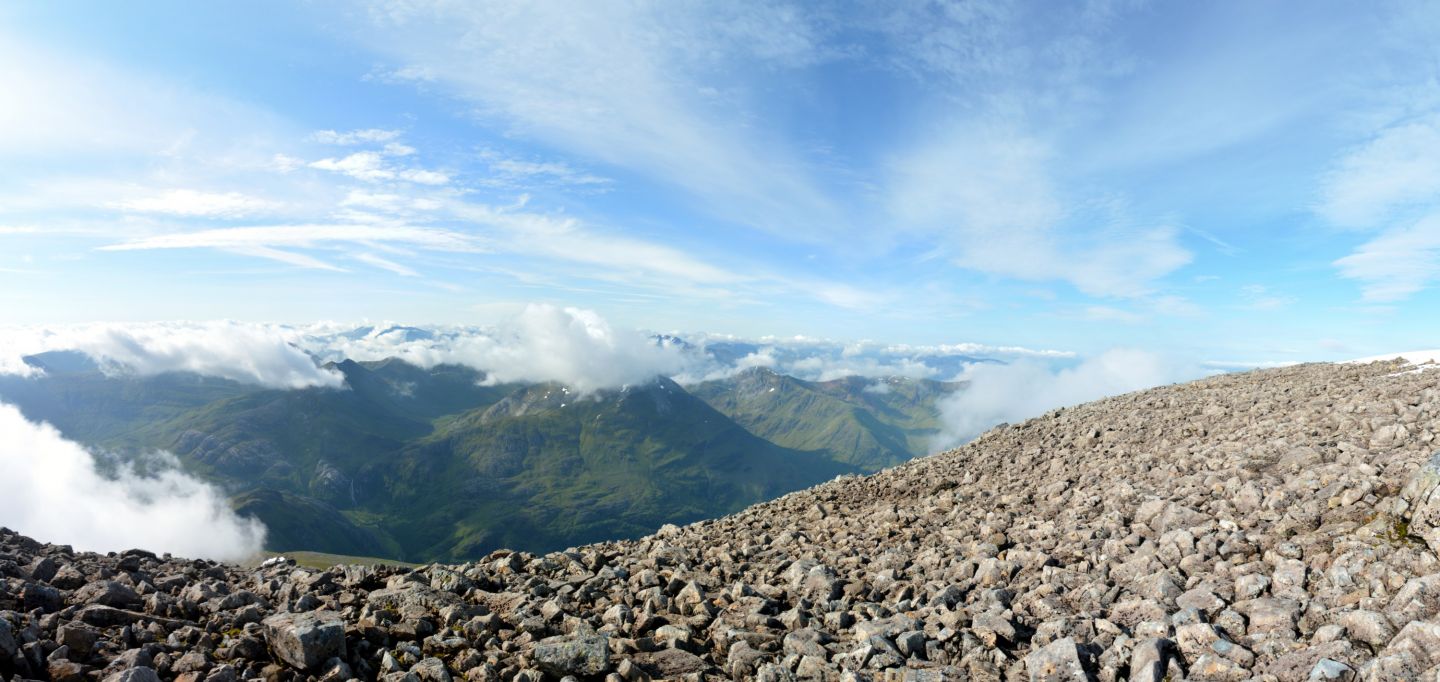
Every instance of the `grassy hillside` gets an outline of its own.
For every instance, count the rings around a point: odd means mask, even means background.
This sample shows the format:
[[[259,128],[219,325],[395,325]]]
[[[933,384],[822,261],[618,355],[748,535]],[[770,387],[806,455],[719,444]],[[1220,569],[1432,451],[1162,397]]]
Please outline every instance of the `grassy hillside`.
[[[559,547],[647,533],[667,522],[682,523],[718,515],[854,470],[814,454],[779,447],[753,435],[665,378],[648,385],[581,398],[554,384],[524,388],[488,409],[467,413],[405,452],[389,478],[396,505],[391,517],[406,509],[427,511],[391,531],[406,547],[406,556],[472,557],[503,546],[520,548]]]
[[[854,376],[820,383],[802,380],[755,367],[728,379],[712,381],[693,386],[690,391],[755,434],[784,447],[819,453],[826,457],[870,471],[881,469],[928,453],[929,441],[939,430],[937,400],[961,388],[961,384],[920,379],[898,378],[872,379]]]
[[[240,515],[258,517],[267,527],[266,549],[279,552],[305,551],[370,556],[397,556],[400,552],[399,546],[379,527],[356,522],[338,510],[318,500],[274,490],[250,490],[232,498],[231,504]]]
[[[421,368],[396,360],[329,364],[347,378],[341,389],[273,390],[179,373],[148,377],[107,376],[81,355],[55,354],[34,360],[46,364],[43,378],[0,377],[0,399],[18,404],[30,418],[51,421],[70,438],[121,453],[160,448],[175,453],[186,469],[228,490],[237,511],[260,518],[270,530],[267,548],[424,561],[472,559],[502,546],[542,552],[588,542],[642,535],[664,525],[718,516],[845,473],[877,468],[909,458],[933,424],[933,400],[948,388],[934,383],[898,383],[882,391],[863,380],[816,383],[752,371],[729,383],[698,386],[704,401],[666,378],[643,386],[580,397],[557,385],[485,386],[483,375],[458,366]]]

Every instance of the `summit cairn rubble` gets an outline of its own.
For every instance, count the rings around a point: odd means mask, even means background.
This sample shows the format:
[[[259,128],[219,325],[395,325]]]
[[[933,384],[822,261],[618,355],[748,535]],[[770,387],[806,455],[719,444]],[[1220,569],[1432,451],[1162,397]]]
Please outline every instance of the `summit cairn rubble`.
[[[134,551],[93,555],[0,530],[0,678],[82,682],[209,682],[378,679],[394,682],[687,679],[826,680],[1408,680],[1440,677],[1440,372],[1409,372],[1397,363],[1307,365],[1222,376],[1115,397],[997,428],[963,447],[864,477],[845,477],[718,519],[677,527],[637,540],[601,543],[541,556],[503,551],[457,566],[304,568],[284,559],[246,568]]]

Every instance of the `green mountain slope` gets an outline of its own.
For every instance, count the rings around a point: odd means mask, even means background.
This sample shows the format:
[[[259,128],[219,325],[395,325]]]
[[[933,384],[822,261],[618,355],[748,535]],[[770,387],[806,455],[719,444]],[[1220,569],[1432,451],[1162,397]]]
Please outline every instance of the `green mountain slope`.
[[[690,387],[690,391],[758,436],[785,447],[819,453],[831,459],[871,471],[891,466],[925,453],[939,426],[936,401],[964,386],[959,383],[903,378],[870,379],[854,376],[825,382],[804,381],[762,368],[752,368],[727,379],[706,382]]]
[[[146,436],[135,433],[145,425],[166,421],[219,400],[251,393],[258,389],[227,380],[180,373],[148,377],[118,375],[108,376],[84,354],[71,351],[56,351],[27,357],[25,362],[45,372],[44,376],[32,377],[0,374],[0,400],[17,406],[29,420],[52,423],[69,437],[82,442],[110,447],[136,447],[155,446]]]
[[[240,512],[259,517],[270,529],[269,548],[282,551],[309,550],[420,561],[471,559],[501,546],[543,552],[587,542],[645,534],[665,523],[683,523],[724,514],[845,473],[875,459],[868,451],[843,452],[842,438],[831,437],[823,448],[800,438],[801,447],[785,447],[760,437],[670,380],[580,398],[558,385],[485,386],[479,373],[459,367],[419,368],[397,360],[329,365],[347,377],[342,389],[273,390],[179,373],[148,377],[107,376],[80,355],[35,358],[45,364],[45,377],[0,377],[0,400],[17,404],[30,418],[51,421],[69,438],[122,453],[159,448],[174,452],[187,470],[222,487]],[[812,420],[834,421],[848,389],[838,385],[805,386],[816,397],[794,404],[767,423],[777,435],[836,431],[832,426],[805,426]],[[887,429],[889,423],[904,423],[904,411],[883,401],[837,422],[868,424],[848,438],[857,448],[902,448],[907,433]],[[776,428],[785,418],[798,422],[785,431]]]
[[[755,436],[666,378],[647,385],[580,398],[553,384],[524,388],[489,408],[464,415],[405,452],[390,477],[396,519],[404,509],[427,511],[391,529],[410,555],[455,558],[478,555],[500,547],[551,548],[644,534],[667,522],[682,523],[720,515],[854,470],[814,454],[782,448]]]
[[[267,527],[266,548],[280,552],[300,550],[327,553],[341,553],[366,556],[393,556],[399,553],[399,547],[383,530],[375,526],[358,523],[328,504],[311,498],[269,489],[258,489],[245,492],[233,497],[230,502],[238,514],[257,517]]]

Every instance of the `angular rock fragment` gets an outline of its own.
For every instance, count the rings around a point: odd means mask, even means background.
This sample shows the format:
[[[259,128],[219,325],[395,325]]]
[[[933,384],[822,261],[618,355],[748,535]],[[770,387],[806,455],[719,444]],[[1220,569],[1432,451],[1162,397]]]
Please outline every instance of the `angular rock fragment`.
[[[325,610],[305,613],[287,613],[274,615],[262,621],[266,641],[276,656],[293,667],[302,670],[316,670],[324,663],[334,657],[344,657],[346,650],[344,622],[338,614]]]
[[[590,676],[603,674],[610,668],[608,640],[604,635],[591,632],[580,632],[575,634],[552,637],[537,642],[534,648],[534,661],[544,671],[557,676],[573,675]]]

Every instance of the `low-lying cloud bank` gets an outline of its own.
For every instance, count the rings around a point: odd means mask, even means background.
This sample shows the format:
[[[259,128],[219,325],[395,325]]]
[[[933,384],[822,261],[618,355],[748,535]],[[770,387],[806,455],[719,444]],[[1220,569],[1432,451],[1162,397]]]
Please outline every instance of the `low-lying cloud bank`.
[[[616,329],[593,311],[544,305],[532,305],[495,327],[445,327],[420,328],[391,325],[341,330],[312,329],[301,342],[315,356],[326,361],[400,359],[425,368],[441,364],[460,364],[486,373],[488,382],[561,382],[582,393],[643,383],[659,376],[670,376],[682,371],[690,362],[679,345],[659,343],[651,336],[635,330]]]
[[[296,342],[302,334],[285,326],[222,321],[124,324],[104,323],[48,327],[11,328],[0,334],[0,372],[27,375],[39,373],[23,361],[23,357],[49,351],[79,351],[89,356],[108,374],[149,376],[171,372],[185,372],[276,388],[339,387],[344,383],[342,374],[320,367]]]
[[[751,368],[762,367],[801,379],[825,381],[851,376],[924,378],[942,380],[952,379],[972,364],[1007,362],[1022,358],[1042,360],[1060,360],[1076,357],[1071,351],[1041,350],[1010,346],[992,346],[970,343],[931,345],[888,344],[869,341],[847,342],[799,337],[750,340],[725,336],[694,334],[684,338],[702,360],[687,366],[686,372],[675,378],[682,383],[726,378]]]
[[[39,374],[22,358],[46,351],[69,350],[85,353],[109,374],[146,376],[171,372],[189,372],[273,388],[343,388],[342,374],[324,367],[326,362],[379,360],[394,357],[427,368],[440,364],[461,364],[485,373],[491,382],[560,382],[584,393],[646,382],[663,375],[686,384],[728,377],[752,367],[766,367],[801,379],[828,380],[851,375],[951,379],[973,363],[1024,359],[1061,360],[1074,357],[1070,352],[969,344],[916,346],[862,342],[840,342],[802,337],[749,339],[705,334],[660,335],[614,327],[593,311],[531,304],[510,318],[492,326],[436,326],[421,328],[389,324],[359,326],[328,323],[303,326],[217,322],[193,323],[98,324],[0,329],[0,374]]]
[[[235,515],[218,489],[173,468],[148,476],[123,466],[115,479],[101,475],[91,454],[47,424],[31,423],[14,407],[0,402],[0,524],[39,539],[70,544],[82,551],[117,551],[133,548],[220,560],[244,560],[262,548],[266,529],[256,520]]]
[[[972,366],[960,377],[970,383],[965,389],[943,400],[939,405],[944,426],[931,447],[937,451],[966,443],[999,423],[1014,423],[1040,415],[1054,408],[1074,405],[1128,392],[1199,378],[1209,373],[1197,364],[1178,361],[1155,353],[1132,349],[1114,349],[1069,367],[1058,367],[1033,359],[1023,359],[1006,365],[990,364]]]

